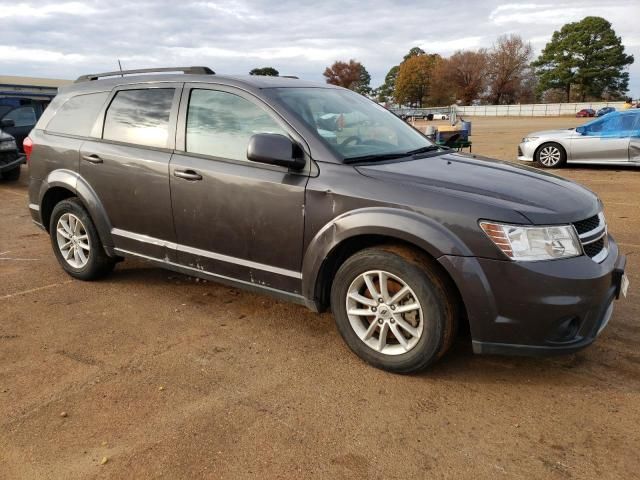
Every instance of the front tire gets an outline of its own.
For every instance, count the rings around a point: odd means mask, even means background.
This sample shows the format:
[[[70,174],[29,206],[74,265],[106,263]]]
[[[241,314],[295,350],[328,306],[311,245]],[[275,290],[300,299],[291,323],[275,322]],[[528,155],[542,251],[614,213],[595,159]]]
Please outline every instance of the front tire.
[[[535,151],[535,160],[537,164],[544,168],[558,168],[562,166],[566,163],[566,152],[560,144],[554,143],[544,143]]]
[[[20,166],[17,167],[10,170],[6,171],[0,175],[3,180],[11,181],[15,181],[19,179],[21,172],[21,170]]]
[[[52,212],[49,227],[51,242],[56,258],[64,270],[73,277],[82,280],[94,280],[104,276],[113,270],[116,260],[106,254],[96,229],[88,213],[78,198],[70,198],[57,203]]]
[[[389,245],[365,249],[355,254],[344,262],[336,274],[331,291],[331,306],[339,332],[352,351],[365,361],[378,368],[397,373],[409,373],[422,370],[445,354],[453,342],[457,326],[457,303],[451,287],[431,259],[419,252],[404,246]]]

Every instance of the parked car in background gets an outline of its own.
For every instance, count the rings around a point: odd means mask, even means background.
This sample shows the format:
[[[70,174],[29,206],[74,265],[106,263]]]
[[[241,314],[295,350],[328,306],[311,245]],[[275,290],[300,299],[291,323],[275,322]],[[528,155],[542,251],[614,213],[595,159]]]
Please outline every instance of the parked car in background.
[[[21,166],[24,161],[24,156],[19,153],[15,138],[1,129],[0,130],[0,179],[7,180],[16,180],[20,177]]]
[[[608,107],[604,107],[598,110],[596,114],[597,117],[600,117],[612,112],[614,112],[617,110],[613,107],[607,106]]]
[[[19,151],[23,152],[23,142],[33,128],[45,109],[44,105],[40,103],[32,103],[11,107],[0,105],[0,128],[14,137]]]
[[[595,110],[594,110],[590,108],[586,108],[581,110],[576,113],[576,117],[580,118],[583,117],[594,117],[596,114]]]
[[[449,114],[440,112],[436,112],[434,113],[433,114],[433,119],[436,120],[449,120]]]
[[[584,163],[612,165],[635,165],[640,166],[640,109],[631,109],[620,112],[613,112],[594,120],[574,129],[554,130],[534,132],[523,138],[518,148],[518,159],[525,161],[534,161],[544,168],[555,168],[560,167],[567,163]]]
[[[344,88],[279,77],[215,75],[203,67],[190,67],[185,74],[151,74],[147,70],[88,75],[61,90],[24,143],[30,159],[29,207],[33,220],[49,233],[53,252],[62,268],[72,277],[90,281],[108,274],[122,257],[142,258],[157,266],[272,295],[321,311],[330,306],[342,338],[357,355],[378,368],[405,373],[423,369],[444,355],[454,341],[458,324],[469,325],[475,353],[536,355],[574,352],[592,343],[611,318],[616,297],[626,294],[625,259],[607,230],[602,203],[594,193],[574,182],[519,165],[461,154],[437,145],[371,100]]]

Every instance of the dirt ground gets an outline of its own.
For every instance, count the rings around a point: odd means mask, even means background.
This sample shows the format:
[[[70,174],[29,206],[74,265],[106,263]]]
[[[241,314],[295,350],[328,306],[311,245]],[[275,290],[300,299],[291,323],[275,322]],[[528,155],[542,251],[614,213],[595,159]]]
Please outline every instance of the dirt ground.
[[[469,339],[461,338],[448,355],[428,371],[416,376],[399,376],[376,370],[359,361],[344,345],[329,314],[316,315],[302,307],[160,270],[137,261],[122,262],[108,279],[91,284],[72,280],[56,264],[47,235],[32,225],[27,208],[26,169],[20,182],[0,186],[0,479],[148,478],[317,479],[352,478],[631,479],[640,472],[640,322],[640,169],[582,168],[563,169],[557,173],[586,184],[604,200],[610,230],[628,256],[629,298],[619,301],[609,326],[593,346],[572,356],[537,359],[472,355]],[[576,119],[473,118],[474,152],[512,161],[519,138],[534,130],[577,125]]]

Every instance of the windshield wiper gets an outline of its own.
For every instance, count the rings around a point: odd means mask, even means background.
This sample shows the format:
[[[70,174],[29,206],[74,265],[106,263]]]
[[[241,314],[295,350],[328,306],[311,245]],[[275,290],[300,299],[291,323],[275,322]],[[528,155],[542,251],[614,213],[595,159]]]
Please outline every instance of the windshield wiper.
[[[441,149],[446,150],[450,149],[448,147],[436,145],[429,145],[417,149],[406,152],[363,155],[365,156],[348,157],[344,159],[344,163],[347,164],[361,162],[384,160],[389,160],[415,156],[424,153],[440,150]]]
[[[446,150],[450,148],[447,147],[442,145],[438,145],[432,144],[434,145],[430,145],[423,147],[407,152],[405,153],[408,155],[416,155],[421,153],[425,153],[442,149]]]
[[[406,157],[412,155],[407,153],[389,153],[385,154],[373,154],[360,156],[350,157],[345,158],[343,161],[346,164],[361,162],[396,159]]]

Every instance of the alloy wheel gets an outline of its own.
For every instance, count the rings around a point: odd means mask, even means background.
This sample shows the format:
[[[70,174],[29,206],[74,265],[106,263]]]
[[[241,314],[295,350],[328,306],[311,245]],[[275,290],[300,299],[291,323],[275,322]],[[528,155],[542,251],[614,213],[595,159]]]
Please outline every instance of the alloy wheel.
[[[64,213],[58,220],[56,227],[56,236],[58,247],[65,261],[72,267],[76,269],[82,269],[88,262],[91,249],[89,238],[85,226],[77,216],[71,213]]]
[[[548,145],[540,150],[539,155],[539,160],[543,165],[548,167],[552,167],[556,165],[560,162],[561,157],[561,153],[558,147]]]
[[[361,274],[352,282],[348,290],[346,300],[347,314],[351,327],[362,342],[375,351],[387,355],[398,355],[406,353],[416,346],[423,334],[424,326],[422,307],[415,292],[399,277],[383,270],[372,270]]]

